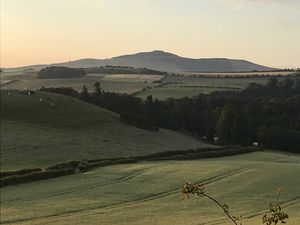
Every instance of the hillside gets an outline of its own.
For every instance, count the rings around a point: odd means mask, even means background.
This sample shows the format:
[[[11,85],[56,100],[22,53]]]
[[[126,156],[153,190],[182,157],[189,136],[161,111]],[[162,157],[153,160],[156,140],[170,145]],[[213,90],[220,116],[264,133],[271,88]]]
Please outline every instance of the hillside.
[[[255,70],[260,71],[265,71],[272,70],[272,68],[267,67],[259,65],[243,60],[238,60],[218,58],[210,58],[196,59],[181,57],[174,54],[161,51],[154,51],[152,52],[138,53],[136,54],[117,57],[111,59],[112,64],[121,65],[129,65],[135,67],[141,67],[141,66],[153,69],[174,72],[181,72],[185,71],[198,72],[234,72],[251,71]]]
[[[168,225],[231,224],[220,208],[211,201],[201,197],[182,200],[179,188],[186,182],[198,182],[205,185],[205,192],[216,198],[222,203],[228,204],[233,215],[240,216],[244,218],[241,222],[245,225],[254,225],[261,224],[261,217],[274,199],[277,188],[284,188],[278,200],[289,217],[287,225],[299,225],[300,219],[299,211],[300,207],[300,191],[299,187],[300,159],[298,155],[285,155],[280,153],[264,152],[257,152],[248,154],[212,159],[188,161],[169,161],[137,163],[99,168],[89,172],[60,178],[9,187],[1,188],[1,224],[43,225],[84,224],[96,225],[100,224],[129,225],[149,224]]]
[[[29,95],[16,91],[1,91],[1,169],[6,170],[28,168],[51,165],[57,162],[72,159],[86,159],[120,157],[125,156],[142,155],[162,151],[194,148],[209,145],[201,143],[197,140],[180,133],[160,128],[160,132],[152,132],[140,129],[120,122],[119,115],[100,108],[69,97],[49,93],[39,92]]]
[[[172,72],[232,72],[257,71],[270,71],[276,69],[256,64],[245,60],[240,60],[221,58],[204,58],[196,59],[183,57],[170,53],[158,50],[150,52],[143,52],[134,54],[115,57],[108,59],[82,59],[68,62],[52,64],[54,66],[62,66],[76,68],[81,68],[96,67],[108,65],[121,66],[126,66],[138,68],[146,68],[154,70]],[[33,66],[23,67],[19,69],[33,68],[40,69],[43,65],[39,65]]]

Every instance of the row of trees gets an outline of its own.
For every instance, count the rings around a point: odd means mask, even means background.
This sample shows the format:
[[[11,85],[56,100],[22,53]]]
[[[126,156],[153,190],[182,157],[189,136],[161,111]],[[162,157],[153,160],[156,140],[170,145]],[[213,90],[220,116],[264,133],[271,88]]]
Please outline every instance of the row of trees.
[[[41,69],[38,73],[37,76],[39,79],[45,79],[64,78],[78,78],[83,77],[86,75],[86,71],[84,69],[78,68],[71,68],[60,66],[52,66]]]
[[[84,86],[82,92],[77,94],[77,97],[84,101],[100,106],[121,114],[131,115],[130,118],[146,118],[147,124],[151,124],[155,127],[162,127],[182,131],[187,131],[198,135],[209,142],[218,138],[219,144],[226,145],[234,144],[251,145],[256,142],[268,148],[280,149],[289,151],[300,152],[300,79],[293,79],[287,78],[280,81],[275,78],[271,78],[266,85],[252,83],[244,90],[240,92],[234,91],[221,91],[212,93],[207,95],[201,94],[193,98],[171,99],[164,101],[154,100],[150,94],[144,102],[139,98],[124,94],[111,93],[102,91],[99,81],[95,83],[95,89],[93,93],[88,92],[87,88]]]
[[[96,67],[85,68],[84,70],[88,73],[95,73],[114,74],[120,74],[124,73],[129,74],[141,74],[162,75],[166,75],[169,73],[165,72],[159,71],[146,68],[138,68],[122,66],[115,66],[108,65],[104,66]]]

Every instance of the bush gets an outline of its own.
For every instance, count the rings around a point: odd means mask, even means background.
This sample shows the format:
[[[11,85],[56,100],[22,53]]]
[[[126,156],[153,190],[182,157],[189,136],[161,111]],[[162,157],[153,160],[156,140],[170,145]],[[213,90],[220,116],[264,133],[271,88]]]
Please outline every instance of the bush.
[[[88,171],[89,167],[89,164],[86,162],[80,162],[78,166],[78,168],[80,172],[84,172]]]

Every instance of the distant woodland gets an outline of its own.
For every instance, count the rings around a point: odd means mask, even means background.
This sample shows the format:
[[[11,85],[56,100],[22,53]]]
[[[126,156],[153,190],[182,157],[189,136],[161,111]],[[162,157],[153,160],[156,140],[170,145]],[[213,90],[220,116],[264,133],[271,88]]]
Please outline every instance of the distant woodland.
[[[73,68],[71,68],[59,66],[50,66],[52,67],[48,67],[41,69],[38,73],[37,77],[41,79],[62,78],[78,78],[83,77],[87,74],[86,73],[83,69]]]
[[[95,73],[114,74],[142,74],[161,75],[167,75],[167,72],[164,72],[153,70],[146,68],[138,68],[122,66],[115,66],[107,65],[105,66],[95,67],[85,68],[84,70],[88,73]]]
[[[161,101],[154,99],[149,95],[145,101],[139,98],[124,94],[111,93],[102,91],[100,82],[95,82],[95,89],[93,93],[89,92],[85,86],[80,94],[70,88],[44,88],[40,90],[59,93],[71,96],[118,113],[122,119],[139,125],[139,127],[155,131],[157,127],[169,128],[175,130],[188,132],[196,135],[206,141],[226,145],[238,144],[246,146],[256,144],[266,148],[275,149],[300,153],[300,78],[287,78],[280,80],[271,77],[266,85],[251,83],[244,91],[220,91],[205,95],[201,94],[193,98],[171,99]]]

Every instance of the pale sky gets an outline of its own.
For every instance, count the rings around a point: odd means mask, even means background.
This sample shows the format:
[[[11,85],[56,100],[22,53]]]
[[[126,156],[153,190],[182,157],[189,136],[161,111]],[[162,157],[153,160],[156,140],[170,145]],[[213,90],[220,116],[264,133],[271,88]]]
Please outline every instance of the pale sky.
[[[300,0],[0,0],[1,4],[1,67],[12,67],[35,64],[42,64],[69,61],[84,58],[105,58],[144,51],[163,50],[187,57],[198,58],[221,57],[227,58],[244,59],[268,66],[284,68],[300,67]]]

